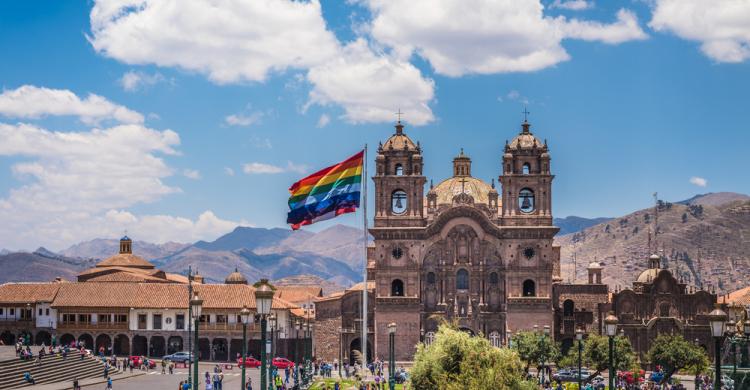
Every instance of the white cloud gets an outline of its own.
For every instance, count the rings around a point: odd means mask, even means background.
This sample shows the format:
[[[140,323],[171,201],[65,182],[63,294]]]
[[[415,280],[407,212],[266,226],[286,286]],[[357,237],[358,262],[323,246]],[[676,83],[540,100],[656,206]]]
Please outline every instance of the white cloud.
[[[594,5],[592,1],[580,0],[555,0],[551,5],[550,3],[550,8],[566,9],[567,10],[578,11],[593,8]]]
[[[287,162],[287,166],[280,166],[269,164],[257,162],[251,162],[243,165],[243,172],[250,175],[259,174],[276,174],[288,172],[303,173],[307,172],[307,166],[295,164],[291,162]]]
[[[319,128],[322,128],[326,126],[330,123],[330,117],[326,114],[322,114],[319,118],[319,119],[316,126]]]
[[[91,93],[84,99],[79,98],[76,94],[68,90],[54,89],[25,85],[13,90],[5,90],[0,96],[0,115],[12,118],[35,119],[50,116],[76,116],[83,122],[87,124],[96,124],[103,120],[112,120],[122,123],[135,124],[144,122],[143,115],[120,105],[111,102],[105,98]]]
[[[175,66],[205,74],[212,80],[220,84],[242,81],[264,81],[272,71],[283,71],[288,68],[305,68],[322,62],[336,55],[338,42],[332,32],[327,30],[318,0],[305,2],[285,1],[261,1],[249,0],[217,3],[209,0],[178,1],[123,0],[97,0],[90,14],[91,32],[89,39],[95,50],[107,56],[129,64],[153,64],[170,67]]]
[[[519,102],[525,104],[529,104],[529,100],[526,96],[522,96],[520,92],[516,90],[511,90],[504,96],[505,97],[501,96],[498,97],[498,101],[503,102],[504,100],[513,101]]]
[[[691,177],[689,181],[690,183],[700,187],[706,187],[708,183],[707,179],[701,177],[697,177],[693,176],[695,177]]]
[[[195,220],[167,215],[151,215],[137,216],[127,211],[114,209],[106,212],[103,224],[107,226],[106,231],[110,237],[124,230],[128,230],[134,238],[142,237],[148,242],[162,243],[171,241],[176,242],[193,242],[199,240],[212,240],[232,230],[239,225],[248,225],[247,221],[236,221],[224,220],[218,217],[210,210],[204,212]]]
[[[152,74],[138,71],[128,71],[118,80],[125,91],[132,92],[136,91],[140,89],[155,85],[166,80],[162,74],[157,72]]]
[[[485,0],[473,2],[471,7],[467,7],[465,2],[460,0],[363,0],[371,10],[373,17],[369,30],[376,40],[394,49],[401,58],[409,58],[413,52],[428,60],[438,74],[457,77],[467,74],[488,74],[539,70],[569,59],[569,55],[561,45],[561,40],[569,38],[601,41],[607,43],[617,43],[629,40],[643,39],[647,36],[638,25],[633,13],[626,11],[618,12],[617,21],[612,24],[544,16],[543,7],[539,0]]]
[[[262,112],[256,111],[257,112],[245,113],[240,113],[229,115],[225,117],[225,124],[232,126],[242,126],[244,127],[259,123],[264,115]]]
[[[398,60],[386,54],[372,51],[363,40],[342,45],[326,27],[319,1],[266,1],[240,0],[222,3],[220,7],[209,0],[180,1],[176,0],[155,1],[147,0],[96,0],[90,15],[91,31],[90,42],[97,52],[127,64],[151,64],[188,69],[205,75],[218,84],[264,81],[271,73],[297,69],[307,73],[307,81],[313,84],[308,104],[339,105],[345,109],[344,118],[352,123],[393,121],[393,110],[401,106],[412,124],[425,124],[433,119],[432,113],[427,105],[434,95],[433,81],[423,78],[419,70],[405,60]],[[234,115],[226,118],[227,123],[252,123],[252,117]],[[294,85],[299,85],[301,80],[296,75]],[[339,72],[343,79],[338,81]]]
[[[233,176],[235,175],[235,171],[232,168],[228,167],[224,167],[224,172],[229,176]]]
[[[420,71],[410,63],[385,54],[378,55],[369,48],[366,41],[360,38],[344,47],[340,56],[323,65],[312,67],[308,73],[308,79],[314,84],[310,94],[310,104],[328,105],[332,103],[341,104],[345,110],[344,118],[348,121],[354,123],[393,121],[396,110],[400,108],[405,114],[406,121],[414,125],[421,125],[431,122],[434,118],[428,103],[434,98],[434,81],[421,76]]]
[[[190,179],[197,180],[201,178],[201,174],[198,170],[190,169],[184,169],[183,172],[183,176]]]
[[[731,63],[742,62],[750,58],[750,12],[750,2],[743,0],[710,1],[700,0],[655,0],[655,5],[649,26],[657,31],[670,32],[684,39],[700,42],[701,51],[710,58],[718,62],[727,62]]]
[[[240,222],[221,220],[209,211],[203,213],[194,221],[184,218],[159,215],[136,215],[126,210],[131,206],[158,201],[168,195],[182,192],[179,188],[168,185],[163,181],[176,173],[164,162],[164,157],[178,155],[176,148],[180,143],[179,135],[171,130],[154,130],[139,124],[122,124],[107,128],[70,132],[52,131],[30,124],[14,124],[0,123],[0,157],[10,156],[19,161],[11,164],[11,171],[21,183],[0,198],[0,243],[6,247],[33,249],[41,245],[54,249],[61,249],[81,240],[118,235],[125,227],[156,242],[174,240],[183,242],[198,239],[211,239],[230,230]],[[83,109],[81,105],[91,104],[66,91],[35,88],[42,91],[53,91],[53,97],[66,96],[57,100],[54,109],[38,110],[24,115],[84,115],[100,118],[107,116],[92,114],[91,108]],[[21,107],[18,102],[8,101],[16,98],[22,102],[30,101],[27,93],[2,95],[3,108]],[[182,174],[195,177],[198,171],[186,170]]]

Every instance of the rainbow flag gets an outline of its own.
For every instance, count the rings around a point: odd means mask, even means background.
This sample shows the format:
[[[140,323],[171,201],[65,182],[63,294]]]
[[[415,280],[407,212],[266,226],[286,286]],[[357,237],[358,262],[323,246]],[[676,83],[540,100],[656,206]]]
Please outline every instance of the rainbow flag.
[[[333,218],[339,215],[356,211],[360,204],[360,196],[364,154],[364,150],[340,163],[323,169],[293,184],[289,189],[291,196],[288,201],[290,210],[288,214],[287,223],[291,224],[292,230],[297,230],[302,226]]]

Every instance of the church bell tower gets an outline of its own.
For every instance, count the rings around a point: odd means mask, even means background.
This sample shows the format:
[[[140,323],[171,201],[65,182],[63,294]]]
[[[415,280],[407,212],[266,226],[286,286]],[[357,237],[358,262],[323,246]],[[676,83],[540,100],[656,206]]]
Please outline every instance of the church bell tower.
[[[396,131],[385,143],[379,145],[376,158],[376,172],[373,178],[376,198],[374,227],[415,227],[424,225],[424,187],[426,179],[422,174],[423,166],[420,143],[415,144],[403,131],[404,126],[399,119],[395,127]]]

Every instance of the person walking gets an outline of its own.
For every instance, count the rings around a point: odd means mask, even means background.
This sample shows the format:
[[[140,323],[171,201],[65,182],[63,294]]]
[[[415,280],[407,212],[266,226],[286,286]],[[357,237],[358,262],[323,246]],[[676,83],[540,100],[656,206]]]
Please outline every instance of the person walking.
[[[107,385],[106,389],[108,390],[112,390],[113,386],[112,385],[112,381],[111,377],[107,377]]]
[[[79,382],[76,376],[73,381],[73,390],[80,390]]]
[[[161,363],[161,374],[166,374],[166,366],[167,364],[165,360],[162,360]]]
[[[282,390],[283,388],[283,382],[280,375],[275,377],[275,382],[276,390]]]

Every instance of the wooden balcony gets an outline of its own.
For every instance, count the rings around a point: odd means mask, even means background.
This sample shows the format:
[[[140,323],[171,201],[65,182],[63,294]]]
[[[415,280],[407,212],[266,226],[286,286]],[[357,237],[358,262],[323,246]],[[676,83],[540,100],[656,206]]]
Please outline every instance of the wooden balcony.
[[[57,325],[57,329],[66,330],[128,330],[128,323],[100,323],[92,324],[94,323],[59,322]]]
[[[203,322],[205,323],[200,323],[199,328],[200,332],[206,331],[227,332],[242,332],[242,324],[234,323],[207,323]],[[254,326],[248,324],[247,331],[251,333],[254,329]]]
[[[26,320],[26,319],[22,320],[18,319],[19,320],[0,320],[0,326],[4,327],[15,328],[35,328],[36,324],[35,320],[31,319]]]

